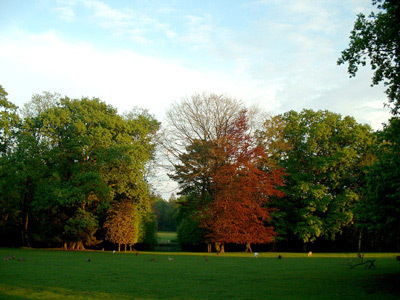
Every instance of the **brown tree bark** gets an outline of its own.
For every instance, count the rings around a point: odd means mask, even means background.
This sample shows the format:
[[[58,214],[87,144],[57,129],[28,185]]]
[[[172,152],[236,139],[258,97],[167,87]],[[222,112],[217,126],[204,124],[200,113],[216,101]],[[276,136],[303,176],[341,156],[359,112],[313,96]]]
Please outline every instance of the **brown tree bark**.
[[[248,242],[247,244],[246,242],[246,252],[248,252],[252,253],[251,245],[252,244]]]

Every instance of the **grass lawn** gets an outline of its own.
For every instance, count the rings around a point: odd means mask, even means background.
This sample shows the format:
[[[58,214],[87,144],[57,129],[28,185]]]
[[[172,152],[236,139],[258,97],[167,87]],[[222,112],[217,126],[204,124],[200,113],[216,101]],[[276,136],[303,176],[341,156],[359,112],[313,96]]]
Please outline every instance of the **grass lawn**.
[[[157,239],[159,243],[169,243],[177,239],[177,233],[175,232],[157,232]]]
[[[396,254],[366,254],[364,259],[376,258],[376,269],[366,269],[362,266],[352,269],[346,264],[351,260],[356,261],[355,254],[315,254],[309,259],[305,254],[289,253],[281,253],[283,258],[279,260],[276,253],[263,253],[257,258],[245,253],[229,253],[218,256],[214,254],[208,255],[208,262],[203,257],[205,253],[163,252],[140,252],[138,256],[132,253],[118,253],[95,251],[62,251],[0,248],[0,259],[14,254],[15,260],[0,261],[0,299],[188,299],[348,299],[398,299],[399,295],[390,293],[397,290],[399,284],[400,264],[395,258]],[[393,291],[393,280],[398,283]],[[26,262],[16,260],[23,257]],[[173,261],[168,260],[168,256],[173,257]],[[156,257],[156,261],[149,260]]]

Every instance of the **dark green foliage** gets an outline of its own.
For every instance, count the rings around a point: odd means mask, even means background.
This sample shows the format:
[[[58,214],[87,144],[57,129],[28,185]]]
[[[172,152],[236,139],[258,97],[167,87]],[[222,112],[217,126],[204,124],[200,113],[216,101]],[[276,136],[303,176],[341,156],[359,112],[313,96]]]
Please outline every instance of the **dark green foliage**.
[[[160,198],[156,198],[154,205],[154,211],[157,217],[158,231],[171,231],[176,232],[177,228],[176,221],[178,207],[176,202],[173,198],[168,201],[164,201],[166,200]]]
[[[364,66],[369,62],[374,73],[371,84],[376,85],[382,82],[385,84],[389,102],[393,104],[392,110],[395,114],[399,113],[400,107],[400,2],[397,0],[374,0],[371,2],[379,8],[377,13],[372,12],[368,17],[360,13],[354,25],[354,29],[351,31],[349,48],[343,51],[341,56],[338,61],[338,65],[348,62],[348,72],[351,77],[355,76],[360,65]]]
[[[361,226],[374,236],[376,241],[380,244],[384,243],[395,246],[400,250],[400,152],[400,119],[393,117],[380,135],[379,134],[380,144],[377,155],[378,159],[371,168],[367,178],[368,180],[366,188],[367,192],[367,197],[360,205],[358,213],[360,217]]]
[[[195,220],[195,218],[191,216],[182,220],[179,225],[177,229],[178,237],[178,243],[181,249],[186,250],[198,250],[202,249],[206,239],[205,235],[205,231],[203,229],[199,228],[200,222]]]
[[[392,112],[394,116],[379,135],[380,143],[377,153],[377,162],[369,169],[368,181],[365,187],[366,197],[357,208],[360,226],[375,237],[375,241],[380,245],[384,241],[388,244],[397,244],[397,249],[400,249],[400,238],[399,227],[400,221],[399,200],[399,178],[400,174],[399,163],[399,139],[400,133],[398,116],[400,112],[400,2],[396,0],[373,0],[372,2],[377,8],[377,13],[373,12],[367,17],[363,14],[359,14],[350,37],[350,43],[348,49],[344,50],[337,64],[348,63],[348,72],[351,77],[356,76],[359,65],[364,66],[369,62],[374,73],[372,80],[372,86],[383,82],[386,87],[386,93],[389,101],[392,105]]]
[[[149,212],[144,214],[141,218],[140,225],[140,234],[138,242],[139,243],[141,244],[141,249],[153,250],[156,247],[157,243],[157,222],[156,217],[154,213]]]

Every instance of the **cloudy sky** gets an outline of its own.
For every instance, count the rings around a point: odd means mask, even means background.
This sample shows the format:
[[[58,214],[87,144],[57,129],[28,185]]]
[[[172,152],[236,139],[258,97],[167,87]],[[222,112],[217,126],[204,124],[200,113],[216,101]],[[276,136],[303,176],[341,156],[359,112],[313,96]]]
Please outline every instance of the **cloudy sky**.
[[[135,0],[103,1],[81,0],[1,0],[0,8],[0,83],[9,94],[8,99],[20,107],[29,100],[33,94],[49,91],[76,98],[83,96],[98,97],[123,112],[135,106],[146,108],[161,121],[170,103],[199,92],[213,92],[230,96],[258,106],[267,111],[277,113],[305,108],[325,109],[345,115],[353,115],[359,123],[367,123],[377,130],[390,114],[383,106],[385,99],[382,87],[370,87],[371,70],[362,70],[355,79],[349,79],[345,66],[337,66],[336,61],[349,42],[348,38],[357,14],[361,12],[368,14],[373,8],[370,0],[213,0],[193,1],[189,0],[153,1]]]

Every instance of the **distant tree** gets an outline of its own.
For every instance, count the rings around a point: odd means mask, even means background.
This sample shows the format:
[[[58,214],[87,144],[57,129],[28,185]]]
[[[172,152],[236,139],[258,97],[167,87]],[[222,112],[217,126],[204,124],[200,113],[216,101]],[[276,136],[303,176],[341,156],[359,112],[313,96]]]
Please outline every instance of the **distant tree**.
[[[156,215],[157,219],[158,227],[158,231],[176,231],[177,229],[176,221],[177,213],[177,205],[175,200],[173,199],[168,200],[170,201],[165,201],[164,199],[160,198],[156,198],[155,200],[154,207],[154,211]]]
[[[182,250],[197,250],[202,249],[202,247],[205,243],[206,238],[204,229],[200,228],[200,221],[193,216],[183,219],[179,224],[177,231],[178,235],[177,236],[178,244]]]
[[[268,224],[271,220],[269,208],[264,205],[273,197],[284,196],[277,188],[283,184],[282,171],[268,164],[268,155],[261,146],[256,144],[256,140],[248,134],[248,121],[244,110],[232,125],[225,136],[221,138],[220,146],[213,149],[222,162],[215,170],[212,177],[212,182],[215,192],[214,200],[204,208],[201,218],[201,226],[209,230],[207,236],[210,242],[222,245],[226,243],[246,244],[246,250],[251,251],[251,244],[271,243],[275,235],[273,228]]]
[[[341,232],[343,228],[355,223],[354,208],[363,196],[362,188],[365,184],[365,167],[372,164],[374,160],[373,149],[376,139],[370,127],[366,125],[357,124],[353,118],[345,117],[326,111],[303,110],[299,113],[291,111],[266,121],[265,128],[261,135],[261,140],[265,137],[267,150],[275,159],[277,164],[285,169],[287,174],[284,187],[285,197],[281,198],[275,198],[271,205],[278,208],[274,224],[278,233],[283,234],[290,240],[299,239],[305,243],[312,242],[321,237],[332,239]],[[273,133],[276,127],[284,130],[276,132],[275,137]]]
[[[157,244],[157,222],[156,215],[152,212],[147,212],[141,215],[141,217],[139,227],[140,228],[139,232],[139,236],[138,243],[141,243],[142,247],[149,250],[153,250]]]
[[[107,220],[104,224],[104,228],[106,229],[106,239],[113,243],[118,244],[118,251],[122,250],[121,249],[121,245],[125,245],[125,252],[127,248],[127,245],[132,246],[136,243],[138,239],[139,225],[137,212],[133,204],[129,201],[115,202],[108,212]]]
[[[387,86],[386,92],[388,96],[389,103],[393,103],[392,111],[396,114],[399,113],[400,107],[400,2],[397,0],[373,0],[372,2],[380,10],[376,13],[372,12],[368,18],[363,14],[359,14],[350,35],[350,43],[348,49],[344,50],[337,64],[343,64],[348,62],[348,72],[352,78],[356,75],[359,65],[364,66],[369,62],[374,73],[372,80],[372,85],[376,85],[382,82]]]

